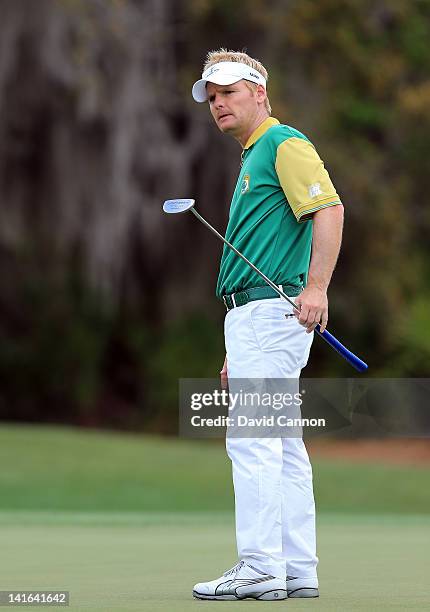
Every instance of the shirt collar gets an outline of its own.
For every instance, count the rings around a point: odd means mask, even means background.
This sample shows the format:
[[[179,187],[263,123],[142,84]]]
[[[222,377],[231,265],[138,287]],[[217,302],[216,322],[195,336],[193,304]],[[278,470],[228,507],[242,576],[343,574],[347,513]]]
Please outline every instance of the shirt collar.
[[[281,124],[275,117],[269,117],[263,121],[251,135],[245,145],[244,150],[250,148],[259,138],[263,136],[268,129],[275,125]]]

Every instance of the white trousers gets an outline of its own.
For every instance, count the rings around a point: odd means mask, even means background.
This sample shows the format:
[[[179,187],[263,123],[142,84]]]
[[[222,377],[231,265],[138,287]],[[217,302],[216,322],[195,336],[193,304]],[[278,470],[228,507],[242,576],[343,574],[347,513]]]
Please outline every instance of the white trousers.
[[[315,578],[317,565],[315,527],[315,509],[312,480],[312,470],[304,443],[301,438],[242,438],[226,437],[227,452],[232,464],[235,499],[236,531],[238,557],[264,572],[283,579],[287,576]],[[251,302],[228,312],[225,319],[225,335],[228,375],[229,379],[276,378],[299,378],[301,369],[306,365],[314,334],[308,334],[295,317],[285,318],[285,314],[292,314],[293,308],[284,300],[275,298]]]

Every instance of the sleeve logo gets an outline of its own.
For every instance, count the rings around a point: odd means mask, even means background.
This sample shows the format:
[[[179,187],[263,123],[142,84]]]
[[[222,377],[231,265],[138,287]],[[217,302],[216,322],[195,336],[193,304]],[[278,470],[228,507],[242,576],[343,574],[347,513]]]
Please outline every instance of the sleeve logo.
[[[322,195],[323,191],[322,193],[321,187],[319,182],[317,182],[315,183],[310,185],[308,189],[309,196],[312,198],[316,197],[317,196]]]

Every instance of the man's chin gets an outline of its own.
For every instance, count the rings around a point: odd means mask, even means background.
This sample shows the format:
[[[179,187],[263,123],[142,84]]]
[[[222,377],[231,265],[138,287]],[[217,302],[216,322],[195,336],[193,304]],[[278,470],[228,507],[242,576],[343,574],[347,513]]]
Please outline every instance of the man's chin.
[[[234,124],[227,122],[225,122],[225,125],[221,124],[218,124],[218,126],[221,132],[226,133],[234,133],[236,129],[236,127]]]

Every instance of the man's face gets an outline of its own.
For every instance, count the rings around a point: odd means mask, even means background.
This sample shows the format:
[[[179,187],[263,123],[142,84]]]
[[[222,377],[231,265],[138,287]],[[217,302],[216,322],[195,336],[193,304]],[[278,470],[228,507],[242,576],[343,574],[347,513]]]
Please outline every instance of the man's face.
[[[243,79],[231,85],[219,85],[208,82],[206,86],[211,113],[217,125],[222,132],[237,136],[247,132],[258,114],[261,103],[260,98],[262,94],[257,91],[251,90],[247,85]]]

